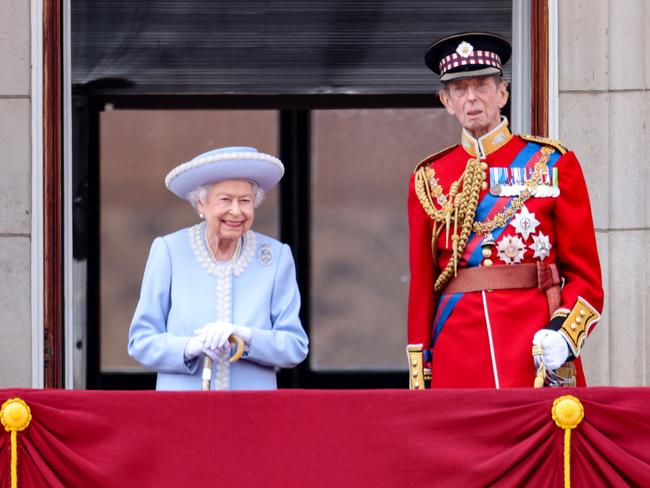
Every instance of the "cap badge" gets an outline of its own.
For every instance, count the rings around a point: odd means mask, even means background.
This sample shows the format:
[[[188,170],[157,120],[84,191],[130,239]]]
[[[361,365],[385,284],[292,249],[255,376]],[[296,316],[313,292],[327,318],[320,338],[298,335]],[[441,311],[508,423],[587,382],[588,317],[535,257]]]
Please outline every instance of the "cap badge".
[[[456,50],[456,51],[461,57],[466,58],[470,56],[473,52],[474,48],[471,44],[465,41],[462,41],[458,46]]]

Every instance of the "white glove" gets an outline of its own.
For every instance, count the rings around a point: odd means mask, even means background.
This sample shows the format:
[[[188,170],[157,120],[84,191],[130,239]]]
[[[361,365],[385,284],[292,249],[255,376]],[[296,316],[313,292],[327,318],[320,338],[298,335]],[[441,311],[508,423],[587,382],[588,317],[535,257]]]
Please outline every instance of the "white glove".
[[[534,334],[533,341],[533,345],[541,345],[543,350],[542,355],[542,359],[546,367],[551,370],[555,370],[561,366],[569,358],[569,347],[566,341],[558,331],[547,329],[541,329]]]
[[[230,323],[222,321],[209,323],[200,329],[194,330],[197,335],[203,337],[205,347],[215,352],[221,353],[230,351],[231,344],[227,341],[233,332],[243,340],[246,348],[250,346],[252,338],[252,328],[244,326],[236,326]]]
[[[231,334],[235,332],[235,325],[222,321],[207,323],[201,328],[194,331],[197,336],[202,337],[204,343],[204,347],[216,353],[222,354],[230,350],[230,343],[227,341]]]
[[[203,354],[209,357],[214,360],[217,360],[217,355],[212,351],[204,346],[204,338],[200,335],[195,335],[194,337],[190,338],[186,345],[184,355],[185,360],[189,361]]]

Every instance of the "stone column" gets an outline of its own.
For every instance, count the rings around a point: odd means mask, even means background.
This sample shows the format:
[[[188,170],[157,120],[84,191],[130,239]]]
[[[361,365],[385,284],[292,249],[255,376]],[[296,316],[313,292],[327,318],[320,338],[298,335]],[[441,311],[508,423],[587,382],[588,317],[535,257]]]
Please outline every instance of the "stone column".
[[[606,292],[605,309],[602,320],[586,344],[584,360],[588,383],[592,385],[635,386],[648,385],[650,368],[647,335],[650,309],[648,293],[650,261],[647,256],[650,245],[650,201],[648,189],[650,183],[648,129],[650,122],[650,35],[646,27],[650,21],[650,5],[644,0],[563,0],[559,3],[559,67],[560,139],[575,151],[582,165],[589,188]]]
[[[0,387],[28,387],[32,386],[31,369],[32,362],[31,335],[31,148],[31,127],[30,80],[31,53],[30,0],[0,0],[0,114]]]

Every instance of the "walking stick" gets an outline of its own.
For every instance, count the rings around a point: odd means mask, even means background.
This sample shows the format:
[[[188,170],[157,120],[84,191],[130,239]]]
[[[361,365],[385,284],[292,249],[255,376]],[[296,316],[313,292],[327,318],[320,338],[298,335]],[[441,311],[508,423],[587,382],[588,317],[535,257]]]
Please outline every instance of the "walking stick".
[[[212,377],[212,370],[213,362],[211,358],[205,355],[202,373],[202,391],[209,391]],[[229,362],[233,363],[240,359],[244,352],[244,342],[240,337],[232,333],[227,341],[236,346],[235,354],[229,358]]]

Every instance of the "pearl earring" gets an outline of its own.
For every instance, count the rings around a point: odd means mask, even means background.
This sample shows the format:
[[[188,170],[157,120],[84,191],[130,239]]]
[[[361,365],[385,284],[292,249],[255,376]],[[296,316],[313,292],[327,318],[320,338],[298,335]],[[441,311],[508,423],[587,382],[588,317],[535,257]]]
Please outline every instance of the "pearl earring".
[[[205,217],[203,213],[200,213],[199,216],[201,219],[204,219]]]

